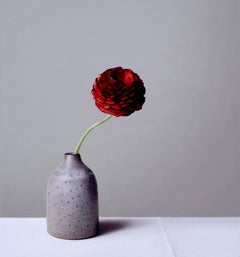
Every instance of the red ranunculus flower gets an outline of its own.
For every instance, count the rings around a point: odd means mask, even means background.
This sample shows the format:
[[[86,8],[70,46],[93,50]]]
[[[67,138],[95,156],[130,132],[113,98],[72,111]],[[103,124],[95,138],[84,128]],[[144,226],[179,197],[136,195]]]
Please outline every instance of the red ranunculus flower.
[[[140,77],[130,69],[124,69],[120,67],[116,67],[107,70],[98,76],[95,81],[93,86],[92,93],[96,106],[103,112],[117,117],[122,116],[127,116],[133,113],[133,112],[141,109],[145,101],[145,89],[144,84]]]

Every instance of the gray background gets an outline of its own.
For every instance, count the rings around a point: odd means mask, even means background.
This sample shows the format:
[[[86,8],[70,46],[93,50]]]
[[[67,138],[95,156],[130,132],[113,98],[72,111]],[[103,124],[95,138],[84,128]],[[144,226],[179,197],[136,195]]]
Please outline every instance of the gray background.
[[[0,179],[0,216],[45,216],[45,195],[47,179],[50,173],[61,161],[65,152],[72,151],[80,137],[87,127],[105,116],[95,106],[90,92],[95,77],[109,67],[121,66],[127,68],[131,68],[141,76],[147,89],[146,102],[142,110],[128,117],[114,118],[91,133],[82,147],[81,154],[84,161],[95,173],[99,184],[100,212],[102,216],[240,216],[240,177],[239,173],[240,139],[239,113],[240,51],[240,1],[219,0],[185,1],[137,1],[125,0],[117,1],[103,0],[99,1],[7,0],[0,0]]]

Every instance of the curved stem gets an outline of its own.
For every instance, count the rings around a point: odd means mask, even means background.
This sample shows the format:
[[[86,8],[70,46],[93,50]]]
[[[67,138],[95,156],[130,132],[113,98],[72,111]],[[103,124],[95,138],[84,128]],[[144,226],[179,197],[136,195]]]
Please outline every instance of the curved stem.
[[[76,148],[75,149],[74,154],[77,154],[79,151],[82,144],[89,133],[96,127],[102,124],[108,120],[112,117],[112,115],[108,115],[102,120],[101,120],[98,122],[94,124],[88,128],[80,139],[78,144]]]

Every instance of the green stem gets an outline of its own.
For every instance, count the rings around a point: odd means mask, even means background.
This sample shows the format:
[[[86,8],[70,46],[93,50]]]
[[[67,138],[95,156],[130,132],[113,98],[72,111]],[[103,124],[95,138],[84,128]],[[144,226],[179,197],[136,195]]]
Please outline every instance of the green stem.
[[[98,122],[94,124],[86,130],[86,131],[80,139],[80,140],[76,148],[75,149],[74,154],[80,153],[79,152],[80,148],[85,139],[90,132],[96,127],[102,124],[108,120],[112,117],[112,115],[108,115],[102,120],[101,120]]]

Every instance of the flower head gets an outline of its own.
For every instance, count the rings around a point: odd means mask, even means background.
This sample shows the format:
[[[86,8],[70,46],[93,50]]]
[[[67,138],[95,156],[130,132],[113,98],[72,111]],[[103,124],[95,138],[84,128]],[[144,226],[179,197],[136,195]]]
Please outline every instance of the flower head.
[[[124,69],[121,67],[115,67],[117,68],[112,68],[105,71],[97,77],[93,85],[92,94],[95,101],[96,106],[103,112],[117,117],[122,116],[128,116],[134,112],[141,109],[145,101],[145,89],[144,84],[140,77],[130,69]]]
[[[120,116],[128,116],[134,112],[141,109],[145,101],[145,89],[144,84],[140,77],[130,69],[124,69],[120,67],[116,67],[107,70],[101,74],[96,78],[91,92],[95,101],[96,106],[103,112],[108,114],[104,119],[94,124],[88,128],[80,139],[80,140],[74,151],[75,154],[79,152],[80,148],[86,137],[93,129],[109,120],[113,116],[119,117]]]

